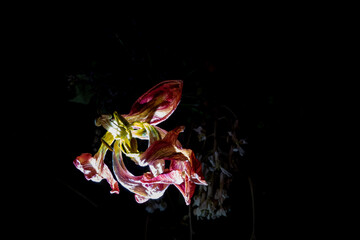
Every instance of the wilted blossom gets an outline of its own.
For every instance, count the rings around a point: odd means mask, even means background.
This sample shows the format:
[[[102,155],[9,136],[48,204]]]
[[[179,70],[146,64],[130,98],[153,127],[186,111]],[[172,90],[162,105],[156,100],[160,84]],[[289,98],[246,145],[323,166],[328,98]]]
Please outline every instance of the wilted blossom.
[[[98,182],[105,178],[111,187],[111,193],[120,193],[118,182],[124,187],[135,194],[135,198],[138,203],[143,203],[150,199],[159,199],[170,185],[176,186],[182,194],[188,206],[195,191],[195,184],[202,185],[207,185],[204,179],[202,172],[201,164],[191,149],[185,149],[177,139],[179,134],[184,131],[184,127],[180,126],[168,132],[156,125],[167,119],[175,110],[180,101],[183,84],[182,80],[170,80],[159,83],[144,94],[133,104],[129,114],[119,114],[115,111],[112,115],[103,115],[96,119],[95,124],[104,127],[107,131],[101,140],[101,144],[97,153],[93,156],[88,153],[83,153],[74,160],[74,164],[78,169],[84,173],[86,179]],[[133,162],[142,167],[149,166],[150,171],[138,176],[133,175],[126,167],[123,158],[124,155],[130,158]],[[104,158],[107,151],[112,151],[112,167],[115,178],[113,176],[109,168],[104,162]],[[143,140],[148,140],[148,147],[146,151],[142,152],[138,151],[137,141],[136,138]],[[169,168],[165,168],[165,161],[170,161]]]

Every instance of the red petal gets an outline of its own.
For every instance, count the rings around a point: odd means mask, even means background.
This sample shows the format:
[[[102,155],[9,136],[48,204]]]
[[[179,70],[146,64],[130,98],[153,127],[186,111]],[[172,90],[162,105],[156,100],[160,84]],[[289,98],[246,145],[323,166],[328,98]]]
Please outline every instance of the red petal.
[[[177,139],[179,133],[183,131],[184,127],[180,126],[169,132],[164,136],[162,140],[155,141],[140,157],[140,160],[143,165],[149,164],[150,166],[160,159],[171,160],[170,169],[170,174],[175,174],[175,172],[179,172],[178,179],[179,182],[171,182],[176,178],[173,176],[166,176],[166,174],[161,174],[157,177],[151,178],[151,181],[156,182],[155,179],[159,179],[160,183],[172,183],[179,189],[183,196],[187,205],[189,205],[195,190],[195,184],[206,185],[207,184],[202,173],[201,164],[199,160],[195,156],[194,152],[190,149],[183,149]],[[166,177],[170,177],[168,182]],[[166,180],[161,179],[163,176]]]
[[[142,180],[140,180],[144,183],[151,183],[156,184],[160,183],[165,184],[181,184],[183,181],[182,176],[182,172],[178,170],[172,170],[174,171],[169,171],[165,173],[163,173],[155,177],[150,173],[151,174],[144,174]]]
[[[153,176],[146,173],[142,176],[135,176],[128,171],[122,159],[120,148],[120,140],[117,140],[114,145],[113,158],[113,167],[114,173],[117,179],[121,185],[127,189],[135,194],[135,198],[138,203],[142,203],[150,199],[156,199],[162,196],[169,185],[169,184],[165,183],[166,181],[170,181],[171,175],[165,176],[159,176],[152,181],[151,178]]]
[[[135,194],[135,199],[137,203],[141,203],[140,204],[145,202],[149,200],[149,198],[142,196],[138,194]]]
[[[185,154],[190,156],[190,161],[172,161],[170,165],[170,169],[171,171],[178,170],[184,172],[185,174],[183,183],[179,185],[175,185],[179,190],[182,194],[187,205],[189,205],[191,201],[191,199],[195,191],[196,186],[195,184],[203,185],[207,185],[201,170],[201,164],[198,159],[196,159],[195,155],[192,150],[188,149],[183,149]]]
[[[189,205],[191,203],[191,199],[195,191],[196,185],[192,182],[187,179],[185,179],[185,180],[182,184],[178,185],[175,184],[175,185],[179,190],[183,196],[185,201],[186,205]]]
[[[99,158],[101,158],[100,154],[95,155],[95,157],[92,157],[92,155],[88,153],[83,153],[74,160],[73,162],[77,169],[84,173],[85,177],[87,180],[91,180],[95,182],[99,182],[104,179],[106,179],[112,189],[111,193],[116,193],[118,194],[120,190],[119,189],[118,184],[111,174],[111,172],[107,166],[107,165],[103,164]]]
[[[146,151],[140,155],[139,163],[141,166],[145,166],[157,160],[163,159],[164,160],[170,160],[185,161],[189,159],[182,153],[177,151],[177,148],[182,146],[177,140],[179,133],[183,131],[185,127],[181,126],[170,131],[166,134],[162,140],[155,141],[154,143],[150,145]]]
[[[191,177],[193,181],[197,184],[202,185],[207,185],[206,181],[203,179],[205,179],[202,172],[202,167],[200,162],[195,156],[194,152],[192,150],[191,153],[190,157],[191,167]]]
[[[180,101],[183,86],[183,82],[180,80],[167,80],[169,81],[164,81],[156,85],[149,90],[138,99],[133,105],[129,114],[123,115],[129,122],[133,122],[137,121],[151,123],[149,124],[155,125],[167,119],[175,110]]]

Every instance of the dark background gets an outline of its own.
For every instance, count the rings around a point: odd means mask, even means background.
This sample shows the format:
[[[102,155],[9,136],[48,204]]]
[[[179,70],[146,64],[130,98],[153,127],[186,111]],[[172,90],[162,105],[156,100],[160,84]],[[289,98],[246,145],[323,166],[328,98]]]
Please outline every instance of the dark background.
[[[248,177],[252,179],[254,187],[256,228],[256,239],[289,238],[300,235],[299,218],[304,215],[302,204],[309,196],[304,196],[301,182],[307,180],[301,172],[305,164],[303,158],[305,134],[304,113],[308,96],[306,84],[313,61],[309,61],[309,49],[313,47],[312,30],[305,28],[306,16],[293,12],[264,11],[260,12],[255,11],[250,14],[207,12],[186,14],[175,13],[122,15],[103,18],[93,15],[85,18],[65,15],[59,20],[41,28],[41,37],[35,41],[44,53],[39,68],[48,68],[40,86],[47,91],[39,96],[32,95],[42,103],[39,117],[35,119],[36,125],[31,131],[40,139],[35,149],[42,149],[39,167],[32,174],[37,181],[29,186],[31,218],[41,211],[41,221],[32,231],[37,233],[47,229],[54,234],[75,234],[80,237],[102,234],[122,238],[144,239],[146,221],[148,239],[188,239],[189,227],[181,218],[189,212],[176,188],[170,187],[164,197],[169,202],[167,210],[149,215],[134,199],[133,194],[120,187],[120,195],[110,195],[108,186],[105,182],[97,183],[86,181],[82,173],[73,166],[72,161],[83,152],[95,153],[93,144],[95,135],[94,119],[101,111],[127,113],[135,100],[151,87],[163,80],[180,79],[184,81],[183,97],[179,107],[163,126],[170,129],[180,125],[190,126],[191,121],[197,121],[181,104],[201,103],[213,107],[226,105],[238,116],[240,133],[248,142],[242,169],[234,178],[232,189],[233,211],[225,218],[198,221],[193,215],[193,239],[212,239],[216,236],[226,239],[250,239],[252,228],[251,198]],[[78,74],[95,76],[93,81],[97,94],[88,104],[69,102],[76,94],[70,84],[69,76]],[[310,227],[305,223],[301,223],[302,230]],[[113,97],[108,94],[109,89],[116,93]]]

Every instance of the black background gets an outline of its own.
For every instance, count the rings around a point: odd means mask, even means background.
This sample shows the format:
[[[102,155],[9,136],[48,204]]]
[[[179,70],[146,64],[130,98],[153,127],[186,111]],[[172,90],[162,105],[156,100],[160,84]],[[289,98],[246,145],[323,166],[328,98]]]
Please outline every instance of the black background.
[[[193,216],[193,239],[212,239],[217,236],[227,239],[250,239],[252,228],[251,200],[248,177],[252,179],[254,187],[256,227],[255,232],[257,239],[267,239],[278,238],[291,239],[310,227],[308,223],[299,223],[299,218],[305,214],[303,204],[309,197],[303,193],[302,182],[309,181],[302,171],[307,166],[303,158],[306,135],[304,120],[305,104],[308,100],[307,83],[314,61],[309,59],[309,50],[317,44],[313,36],[313,30],[306,27],[306,17],[290,9],[286,12],[265,10],[248,13],[205,12],[179,13],[171,12],[156,14],[113,15],[103,18],[93,14],[84,18],[60,13],[59,20],[41,26],[39,37],[35,38],[32,53],[41,52],[41,61],[35,62],[42,75],[36,86],[41,94],[31,94],[37,105],[32,113],[38,117],[31,119],[32,126],[28,154],[39,159],[34,170],[26,172],[35,179],[26,185],[28,199],[25,214],[27,224],[38,214],[41,221],[31,231],[38,235],[46,229],[54,234],[87,237],[95,235],[139,239],[145,239],[145,226],[148,221],[147,239],[188,239],[189,227],[181,220],[188,210],[175,188],[170,187],[165,199],[173,199],[167,210],[148,215],[143,206],[136,203],[132,194],[120,186],[120,195],[110,195],[108,186],[105,182],[99,183],[88,182],[71,162],[82,152],[93,152],[94,129],[93,120],[98,114],[98,105],[93,101],[86,105],[69,102],[71,95],[68,79],[69,75],[94,73],[105,78],[99,82],[119,93],[106,107],[106,112],[115,110],[126,114],[135,100],[152,86],[163,80],[180,79],[184,81],[183,97],[179,107],[166,124],[168,129],[187,124],[187,111],[180,105],[193,101],[208,101],[211,106],[226,105],[238,116],[241,135],[248,140],[244,168],[234,177],[233,192],[233,211],[224,219],[199,221]],[[201,87],[201,94],[196,92]]]

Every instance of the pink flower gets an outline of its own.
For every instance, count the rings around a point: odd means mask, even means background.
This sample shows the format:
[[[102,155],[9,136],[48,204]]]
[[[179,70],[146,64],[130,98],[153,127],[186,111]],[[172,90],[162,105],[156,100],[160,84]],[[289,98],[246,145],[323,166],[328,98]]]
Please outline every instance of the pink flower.
[[[183,84],[181,80],[170,80],[159,83],[144,94],[134,103],[129,114],[124,115],[120,115],[116,112],[111,115],[103,115],[96,120],[96,125],[104,127],[107,131],[103,138],[99,150],[94,157],[88,153],[84,153],[75,159],[74,163],[77,168],[84,173],[86,179],[98,182],[106,178],[112,189],[111,193],[119,193],[118,181],[124,187],[135,194],[135,198],[138,203],[142,203],[150,199],[156,199],[162,196],[167,188],[172,184],[176,186],[182,194],[188,206],[195,191],[195,184],[202,185],[207,185],[201,170],[201,164],[191,149],[185,149],[177,139],[180,132],[184,130],[183,126],[175,128],[173,131],[168,132],[154,125],[166,120],[175,110],[180,101]],[[147,172],[140,176],[134,176],[126,167],[124,163],[122,154],[124,154],[140,166],[149,166],[151,172]],[[117,180],[115,180],[109,168],[104,163],[104,158],[107,150],[112,151],[112,155],[113,161],[112,165],[114,174]],[[143,154],[137,150],[137,142],[135,138],[149,141],[148,148]],[[170,165],[168,169],[165,168],[165,161],[171,161]]]

